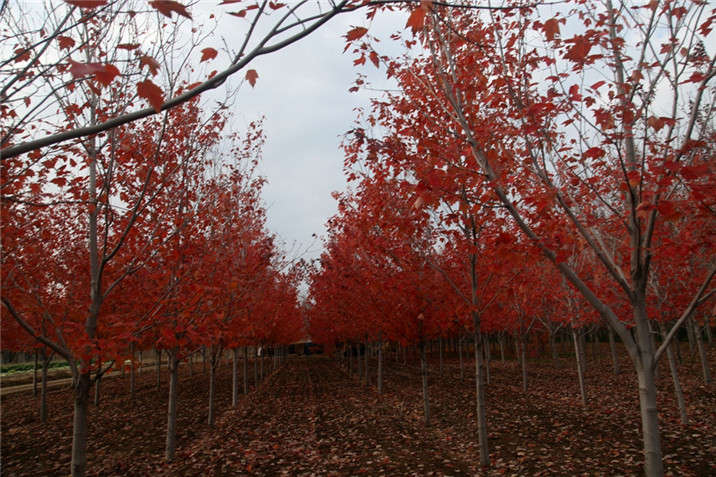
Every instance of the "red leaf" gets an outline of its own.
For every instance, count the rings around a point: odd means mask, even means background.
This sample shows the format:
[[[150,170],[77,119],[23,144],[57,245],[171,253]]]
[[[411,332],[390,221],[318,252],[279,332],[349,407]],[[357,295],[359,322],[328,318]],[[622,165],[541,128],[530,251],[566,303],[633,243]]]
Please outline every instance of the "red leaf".
[[[14,54],[17,56],[14,58],[15,63],[29,60],[30,58],[30,51],[32,50],[22,48],[18,48],[14,50]]]
[[[699,72],[694,72],[689,78],[681,83],[681,84],[690,83],[688,82],[698,83],[702,82],[706,77],[703,73]]]
[[[75,42],[72,38],[64,36],[58,36],[57,38],[59,43],[60,49],[70,49],[75,46]]]
[[[544,23],[543,28],[547,40],[552,41],[560,34],[559,25],[557,18],[551,18]]]
[[[112,82],[114,78],[120,74],[119,70],[112,64],[108,64],[103,66],[103,68],[95,73],[95,79],[104,86],[108,86]]]
[[[354,41],[360,38],[366,34],[368,30],[367,28],[361,27],[355,27],[349,31],[345,36],[347,41]]]
[[[90,9],[105,5],[107,4],[108,0],[65,0],[65,2],[71,5],[76,6],[82,8]]]
[[[82,77],[87,75],[96,73],[98,69],[102,67],[102,65],[98,63],[80,63],[69,59],[69,70],[74,78]]]
[[[606,153],[604,150],[598,147],[592,147],[585,151],[583,155],[586,158],[599,158],[605,155]]]
[[[65,184],[66,186],[67,181],[65,178],[61,177],[56,177],[49,182],[51,182],[61,187],[63,187]]]
[[[565,54],[564,57],[578,63],[583,63],[586,57],[591,49],[592,45],[584,36],[578,35],[571,40],[572,46]]]
[[[80,63],[69,60],[70,65],[69,72],[76,78],[86,76],[92,74],[96,80],[104,86],[109,85],[116,76],[120,74],[119,70],[114,65],[97,63]]]
[[[599,88],[605,84],[606,84],[606,81],[599,81],[590,86],[591,89],[595,91],[598,91]]]
[[[42,189],[42,188],[41,184],[37,183],[31,183],[30,185],[30,189],[32,194],[37,194],[41,193]]]
[[[191,15],[187,11],[185,6],[175,1],[169,0],[154,0],[149,2],[150,6],[151,6],[157,10],[162,14],[167,17],[171,18],[172,12],[176,12],[177,14],[185,17],[191,19]]]
[[[406,23],[405,28],[411,27],[413,32],[414,33],[423,28],[425,21],[426,14],[428,13],[428,9],[425,3],[422,3],[420,7],[416,8],[411,14]]]
[[[149,56],[145,55],[140,58],[140,70],[146,65],[149,69],[153,77],[158,74],[160,66],[158,62],[153,58]]]
[[[273,2],[269,2],[269,7],[274,10],[277,10],[287,5],[284,3]]]
[[[257,79],[258,77],[258,73],[253,69],[246,71],[246,77],[245,75],[246,80],[248,80],[251,86],[254,87]]]
[[[370,58],[370,59],[376,67],[377,68],[379,68],[379,59],[378,54],[374,51],[372,51],[369,56]]]
[[[206,48],[202,50],[202,56],[200,62],[201,62],[209,60],[216,58],[217,54],[217,50],[216,50],[212,48]]]
[[[160,112],[164,101],[164,96],[162,90],[155,84],[151,80],[147,79],[137,84],[137,92],[139,96],[147,100],[156,112]]]

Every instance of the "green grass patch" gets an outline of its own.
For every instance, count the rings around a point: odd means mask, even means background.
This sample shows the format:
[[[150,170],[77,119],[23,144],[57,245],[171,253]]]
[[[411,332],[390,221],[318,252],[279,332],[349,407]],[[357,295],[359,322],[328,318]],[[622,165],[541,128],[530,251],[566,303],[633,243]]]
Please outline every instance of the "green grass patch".
[[[6,375],[31,371],[33,370],[33,363],[21,363],[2,365],[0,368],[0,375]],[[65,361],[53,361],[48,364],[48,369],[52,369],[67,368],[69,364]],[[39,371],[42,367],[41,363],[38,363],[38,369]]]

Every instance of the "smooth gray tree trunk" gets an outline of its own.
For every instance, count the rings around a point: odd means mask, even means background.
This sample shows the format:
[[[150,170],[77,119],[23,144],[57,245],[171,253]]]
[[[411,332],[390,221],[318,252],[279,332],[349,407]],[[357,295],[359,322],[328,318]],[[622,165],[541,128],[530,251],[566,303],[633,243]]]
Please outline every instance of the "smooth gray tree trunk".
[[[526,343],[524,338],[521,337],[515,341],[519,344],[518,345],[520,356],[522,376],[522,382],[523,392],[527,392],[528,388],[527,372],[526,359]]]
[[[131,363],[130,370],[130,400],[134,401],[135,393],[135,365],[134,361],[135,353],[135,347],[134,343],[131,343],[130,346]]]
[[[475,364],[476,390],[476,408],[478,431],[478,443],[480,450],[480,464],[483,468],[489,466],[488,434],[487,432],[485,387],[484,384],[482,356],[479,315],[473,310],[473,322],[475,327],[473,333]]]
[[[378,343],[377,356],[378,363],[377,364],[377,385],[378,393],[382,395],[383,387],[383,343],[381,338]]]
[[[577,364],[578,384],[579,384],[580,394],[582,404],[586,406],[586,395],[584,379],[584,375],[583,354],[579,348],[581,343],[579,338],[579,334],[575,328],[571,325],[571,331],[573,339],[575,350],[575,360]]]
[[[710,384],[712,380],[711,375],[708,359],[704,345],[703,345],[701,333],[698,326],[691,317],[688,320],[690,325],[693,329],[694,339],[701,364],[702,370],[703,375],[705,384]]]
[[[483,343],[485,359],[485,370],[486,384],[489,385],[490,383],[490,367],[491,355],[489,343],[487,337],[483,335]]]
[[[681,422],[684,426],[688,425],[688,416],[684,397],[680,383],[676,362],[672,348],[673,342],[666,349],[667,358],[673,383],[675,396],[680,415]],[[666,337],[666,332],[662,323],[659,323],[659,330],[662,337]]]
[[[248,394],[248,347],[244,345],[243,351],[244,349],[243,370],[243,390],[244,394]]]
[[[237,407],[238,405],[239,383],[238,380],[238,370],[239,352],[238,347],[232,349],[232,407]]]
[[[99,369],[97,370],[97,374],[94,379],[94,405],[99,408],[100,388],[100,384],[102,381],[102,375],[98,373],[102,371],[102,360],[99,363]]]
[[[614,377],[615,376],[619,375],[620,371],[619,361],[618,360],[616,348],[615,338],[613,329],[610,327],[608,327],[608,333],[611,357]]]
[[[463,357],[462,340],[462,336],[461,336],[459,337],[458,338],[458,344],[457,342],[458,348],[459,363],[460,371],[460,378],[464,380],[464,372]]]
[[[34,351],[33,380],[33,396],[37,397],[38,393],[38,351],[36,348]]]
[[[366,338],[366,342],[364,346],[364,354],[363,358],[364,362],[364,385],[368,386],[370,384],[369,371],[369,363],[368,342]]]
[[[155,355],[156,363],[155,361],[156,379],[156,387],[157,391],[160,390],[161,384],[161,367],[162,351],[161,349],[157,349],[156,351],[155,349]]]
[[[42,366],[41,375],[40,418],[42,423],[46,423],[48,415],[47,404],[47,383],[48,371],[50,359],[46,351],[43,350],[43,361]]]
[[[209,394],[208,399],[209,399],[207,423],[209,427],[213,427],[214,423],[214,407],[215,385],[215,377],[218,361],[217,357],[212,348],[210,348],[209,353],[210,353],[209,374]]]
[[[421,367],[422,388],[423,394],[424,416],[424,422],[427,427],[430,423],[430,412],[428,388],[428,372],[427,365],[426,348],[425,343],[422,339],[419,344]]]
[[[176,446],[176,418],[178,386],[178,361],[175,357],[175,352],[168,355],[169,379],[168,408],[167,415],[167,428],[165,450],[165,459],[169,462],[174,461]]]
[[[258,359],[257,350],[255,347],[254,351],[253,362],[253,367],[254,383],[255,389],[259,388],[258,387],[259,382],[258,375]]]
[[[441,335],[439,338],[438,346],[439,348],[439,374],[442,379],[443,375],[443,340]]]
[[[347,347],[348,361],[348,376],[351,377],[352,375],[352,361],[353,349],[352,345],[349,344]]]
[[[74,399],[73,432],[71,468],[73,477],[84,477],[86,472],[87,454],[88,418],[89,395],[91,380],[91,376],[89,372],[85,372],[79,375],[75,388]]]

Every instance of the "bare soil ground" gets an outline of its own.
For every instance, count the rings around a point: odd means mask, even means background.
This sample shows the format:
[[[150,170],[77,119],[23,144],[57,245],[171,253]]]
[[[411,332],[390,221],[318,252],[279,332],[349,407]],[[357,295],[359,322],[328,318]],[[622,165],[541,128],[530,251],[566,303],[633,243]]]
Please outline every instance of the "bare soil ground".
[[[293,358],[254,388],[252,367],[248,369],[252,391],[241,398],[238,408],[231,408],[230,364],[219,369],[216,397],[217,421],[213,429],[206,424],[208,378],[195,363],[193,375],[183,366],[179,391],[177,460],[171,464],[163,462],[167,377],[163,374],[161,388],[156,390],[154,373],[145,371],[138,378],[134,402],[129,400],[128,377],[116,377],[102,381],[102,403],[90,410],[89,475],[481,475],[637,475],[642,474],[637,394],[634,374],[627,371],[614,378],[606,360],[589,360],[587,371],[588,406],[581,405],[573,362],[566,358],[529,362],[529,391],[522,392],[520,369],[515,361],[492,361],[487,398],[491,469],[479,469],[476,438],[473,368],[465,362],[465,378],[461,378],[457,359],[446,359],[440,374],[437,357],[432,358],[430,382],[431,426],[424,426],[419,366],[409,359],[407,366],[387,356],[383,394],[351,377],[332,358]],[[49,390],[50,421],[44,426],[38,421],[38,401],[29,392],[2,396],[2,476],[68,475],[70,457],[72,412],[72,391],[64,387]],[[704,387],[697,361],[687,355],[680,369],[692,424],[680,425],[667,368],[660,371],[660,417],[665,466],[671,476],[716,476],[716,392],[713,385]],[[375,385],[375,368],[371,361],[370,382]],[[621,368],[630,366],[624,357]]]

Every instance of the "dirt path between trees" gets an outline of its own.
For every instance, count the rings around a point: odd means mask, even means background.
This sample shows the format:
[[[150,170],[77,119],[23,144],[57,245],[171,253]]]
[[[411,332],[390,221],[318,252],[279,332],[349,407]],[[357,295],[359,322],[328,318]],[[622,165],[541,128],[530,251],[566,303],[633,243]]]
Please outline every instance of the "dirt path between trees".
[[[487,472],[478,467],[474,405],[474,379],[470,378],[471,363],[465,363],[466,377],[461,380],[457,360],[446,359],[442,375],[433,361],[430,372],[431,426],[423,426],[420,372],[415,362],[401,363],[386,359],[384,395],[348,376],[335,360],[321,357],[294,357],[274,372],[267,362],[265,380],[255,386],[253,366],[249,366],[249,394],[241,396],[237,408],[231,408],[231,366],[224,362],[217,371],[216,400],[217,419],[213,429],[207,425],[208,374],[180,366],[177,458],[172,464],[163,461],[166,420],[167,373],[163,370],[159,390],[154,372],[138,374],[134,401],[129,398],[127,375],[102,382],[102,404],[90,407],[88,475],[145,476],[246,476],[451,475],[640,475],[641,455],[637,396],[632,394],[634,375],[611,376],[609,363],[589,362],[587,385],[589,403],[585,408],[580,402],[572,361],[529,363],[529,392],[522,392],[518,362],[493,362],[487,396],[491,467]],[[68,475],[71,445],[72,391],[62,386],[48,392],[49,422],[43,425],[38,419],[37,402],[28,392],[2,396],[2,476]],[[686,362],[680,367],[692,424],[680,426],[667,371],[660,374],[659,411],[667,474],[683,476],[716,475],[715,391],[702,383],[697,362]],[[375,361],[370,367],[371,383],[375,383]]]

